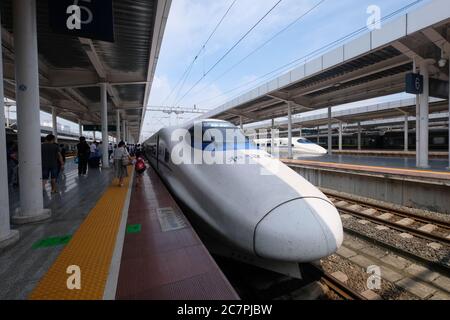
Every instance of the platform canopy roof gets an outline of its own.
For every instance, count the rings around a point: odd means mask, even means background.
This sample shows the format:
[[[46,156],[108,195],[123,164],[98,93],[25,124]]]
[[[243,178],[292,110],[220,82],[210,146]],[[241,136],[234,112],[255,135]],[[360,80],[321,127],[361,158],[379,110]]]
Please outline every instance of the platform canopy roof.
[[[370,121],[374,120],[375,124],[379,120],[392,119],[407,115],[415,116],[416,104],[416,99],[412,98],[377,104],[332,112],[331,123],[336,124],[341,122],[345,124],[355,124],[359,122]],[[297,116],[292,120],[292,128],[315,128],[328,125],[328,113],[324,112],[319,114],[306,116],[306,115]],[[429,107],[430,113],[438,113],[448,111],[448,103],[444,100],[435,98],[431,98]],[[246,125],[244,129],[270,129],[271,123],[267,121],[263,123]],[[280,121],[277,121],[275,127],[281,130],[287,130],[288,125],[286,118]]]
[[[120,110],[122,118],[127,120],[131,135],[138,139],[150,92],[163,35],[172,0],[113,0],[113,14],[115,42],[107,42],[58,34],[51,30],[49,24],[48,0],[37,0],[37,22],[41,111],[51,112],[52,107],[57,108],[59,117],[76,122],[80,120],[85,124],[100,124],[100,83],[107,83],[109,124],[115,124],[116,110]],[[2,0],[0,4],[1,15],[4,64],[5,96],[15,100],[14,59],[15,55],[14,46],[12,0]]]
[[[434,0],[424,6],[383,24],[381,29],[369,32],[347,43],[334,48],[330,51],[315,57],[296,68],[246,93],[203,115],[202,118],[214,118],[226,120],[238,124],[241,116],[244,124],[280,117],[287,116],[287,103],[291,102],[294,114],[403,92],[405,88],[405,75],[413,70],[413,58],[419,66],[425,59],[433,59],[437,62],[441,57],[442,49],[450,55],[450,8],[448,0]],[[437,79],[448,80],[448,66],[441,68],[435,63],[429,67],[430,76]]]

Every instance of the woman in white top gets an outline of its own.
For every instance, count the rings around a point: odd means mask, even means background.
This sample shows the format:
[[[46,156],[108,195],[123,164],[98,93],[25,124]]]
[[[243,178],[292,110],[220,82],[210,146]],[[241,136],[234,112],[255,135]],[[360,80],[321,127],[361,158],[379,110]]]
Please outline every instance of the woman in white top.
[[[127,167],[127,166],[130,162],[132,160],[128,152],[125,147],[125,144],[122,140],[118,145],[118,147],[114,150],[113,155],[114,166],[115,172],[115,177],[119,179],[119,184],[122,188],[123,184],[123,179],[128,176]]]

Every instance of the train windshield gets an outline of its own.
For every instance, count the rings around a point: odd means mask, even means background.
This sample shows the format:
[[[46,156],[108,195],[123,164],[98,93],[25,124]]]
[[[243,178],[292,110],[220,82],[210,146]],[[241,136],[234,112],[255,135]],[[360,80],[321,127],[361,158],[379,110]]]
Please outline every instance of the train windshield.
[[[256,149],[256,147],[243,133],[241,129],[228,122],[203,122],[201,126],[201,141],[196,141],[195,137],[194,126],[189,131],[191,139],[191,146],[194,148],[202,148],[202,150],[219,151],[245,149]]]
[[[298,143],[303,144],[312,144],[314,143],[309,140],[305,138],[301,138],[297,140]]]

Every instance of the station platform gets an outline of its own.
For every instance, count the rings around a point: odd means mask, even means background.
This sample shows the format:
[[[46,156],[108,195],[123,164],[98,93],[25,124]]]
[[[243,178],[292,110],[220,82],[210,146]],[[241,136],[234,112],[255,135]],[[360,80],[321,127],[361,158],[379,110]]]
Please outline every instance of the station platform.
[[[450,172],[447,168],[449,165],[448,158],[438,159],[430,159],[429,162],[430,167],[427,169],[418,169],[416,166],[416,159],[413,157],[395,157],[376,155],[352,155],[336,154],[310,157],[294,154],[293,160],[304,161],[310,161],[318,163],[329,163],[337,167],[341,167],[341,165],[352,165],[359,166],[354,168],[365,169],[372,170],[371,167],[379,167],[389,169],[391,168],[396,169],[403,169],[401,170],[394,170],[399,173],[403,172],[408,173],[411,169],[415,171],[426,172],[430,171],[437,172],[443,172],[447,173]],[[280,154],[280,158],[286,158],[284,154]]]
[[[21,238],[18,243],[0,252],[0,299],[65,300],[141,299],[240,299],[237,295],[155,172],[150,168],[141,179],[139,186],[135,185],[133,169],[129,167],[129,177],[122,188],[113,182],[113,170],[90,169],[87,176],[79,177],[74,163],[68,159],[65,172],[58,184],[59,192],[51,196],[49,188],[44,191],[45,206],[52,209],[52,217],[45,222],[12,227],[19,230]],[[11,189],[11,211],[19,206],[18,192]]]
[[[432,160],[430,170],[414,168],[415,164],[415,159],[413,159],[414,165],[410,159],[398,159],[374,157],[355,157],[334,155],[330,156],[326,156],[318,157],[313,160],[310,158],[307,160],[302,158],[290,159],[282,159],[283,162],[290,165],[302,165],[315,167],[325,169],[349,171],[369,174],[394,175],[427,180],[448,180],[450,183],[450,171],[446,171],[444,164],[446,161],[439,164]],[[363,164],[370,163],[370,165]]]
[[[321,157],[304,159],[282,159],[283,162],[314,185],[318,187],[337,191],[407,207],[446,214],[450,214],[450,171],[440,170],[436,168],[428,170],[416,169],[411,162],[406,160],[402,162],[399,158],[391,158],[385,162],[377,158],[361,156],[357,157],[333,155]],[[431,165],[436,165],[435,161],[430,161]],[[349,163],[348,158],[354,162]],[[364,164],[364,160],[369,164]]]
[[[416,151],[390,150],[333,150],[333,154],[340,155],[350,155],[361,156],[384,157],[390,157],[411,158],[416,158]],[[448,159],[448,152],[440,151],[430,151],[429,154],[429,158],[434,159]]]

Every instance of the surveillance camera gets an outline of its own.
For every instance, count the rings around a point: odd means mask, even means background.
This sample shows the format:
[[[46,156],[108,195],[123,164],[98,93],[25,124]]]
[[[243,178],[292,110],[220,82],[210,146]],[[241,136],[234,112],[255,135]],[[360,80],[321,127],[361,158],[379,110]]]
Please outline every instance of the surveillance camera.
[[[440,59],[438,63],[439,67],[443,68],[444,67],[446,66],[447,62],[447,60],[443,58],[441,59]]]

